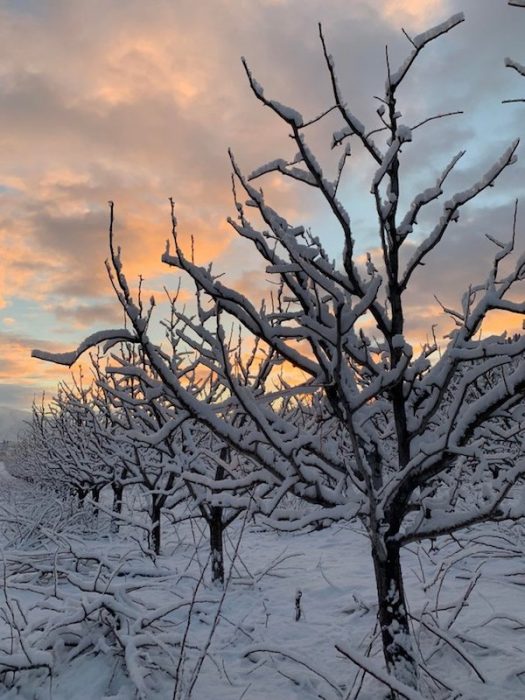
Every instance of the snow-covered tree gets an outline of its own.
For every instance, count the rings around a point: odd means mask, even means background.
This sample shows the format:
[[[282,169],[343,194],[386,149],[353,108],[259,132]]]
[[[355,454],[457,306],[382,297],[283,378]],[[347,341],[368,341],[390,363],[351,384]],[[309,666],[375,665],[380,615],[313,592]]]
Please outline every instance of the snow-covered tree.
[[[148,497],[151,522],[151,543],[153,551],[158,554],[161,548],[161,523],[163,511],[175,521],[179,518],[172,512],[179,504],[186,504],[189,511],[184,517],[195,517],[193,503],[206,521],[211,519],[205,499],[196,494],[196,486],[189,475],[196,473],[208,479],[214,468],[210,464],[209,454],[220,462],[220,449],[214,452],[203,447],[203,442],[209,442],[209,435],[203,432],[186,411],[164,399],[162,387],[143,354],[127,346],[112,354],[112,361],[104,373],[97,365],[97,382],[104,395],[97,408],[101,415],[108,414],[111,425],[109,439],[113,440],[112,454],[118,455],[122,468],[115,481],[119,486],[119,499],[122,503],[124,486],[138,486]],[[209,538],[220,553],[212,558],[222,563],[219,579],[223,579],[222,554],[222,534],[218,539],[212,526]]]
[[[397,92],[425,47],[464,21],[461,13],[419,35],[408,38],[412,47],[405,61],[395,71],[388,61],[385,91],[378,110],[380,128],[367,128],[350,109],[338,82],[335,64],[320,27],[320,37],[334,102],[318,117],[304,119],[298,111],[269,98],[244,61],[250,86],[257,99],[280,119],[289,132],[297,153],[291,159],[276,159],[245,176],[232,155],[236,217],[229,222],[239,236],[251,242],[278,287],[272,303],[257,307],[207,267],[200,267],[182,251],[172,204],[173,249],[168,246],[162,261],[193,279],[197,294],[197,311],[194,317],[175,307],[172,314],[184,324],[176,337],[197,352],[198,363],[212,372],[229,394],[216,401],[203,400],[184,380],[180,356],[155,342],[150,331],[151,311],[134,298],[123,272],[120,251],[114,248],[112,204],[110,230],[111,264],[116,292],[130,322],[130,330],[102,331],[85,340],[75,352],[58,355],[35,351],[35,357],[71,365],[87,348],[104,341],[125,340],[140,345],[167,398],[256,466],[243,481],[253,484],[252,500],[261,512],[279,526],[297,516],[279,507],[288,492],[310,504],[299,524],[360,516],[368,532],[375,572],[380,626],[386,666],[402,688],[418,686],[418,661],[411,637],[400,557],[401,548],[409,543],[443,535],[482,521],[522,518],[525,507],[515,491],[525,472],[522,401],[525,394],[524,336],[482,336],[479,331],[488,314],[502,310],[521,315],[525,307],[513,294],[525,275],[525,256],[514,257],[516,214],[508,242],[490,236],[496,250],[485,280],[467,287],[458,309],[445,309],[456,323],[445,348],[432,341],[416,352],[406,338],[406,309],[415,276],[467,204],[496,182],[501,173],[515,161],[517,142],[511,144],[488,171],[466,189],[444,197],[439,215],[431,228],[417,224],[428,205],[438,205],[445,192],[446,180],[465,152],[453,155],[435,182],[416,194],[403,212],[399,197],[403,175],[403,151],[410,147],[413,135],[436,116],[411,125],[404,123]],[[344,243],[340,260],[331,260],[320,238],[301,225],[291,223],[271,207],[255,180],[275,171],[314,191],[323,199]],[[356,231],[343,200],[341,182],[351,157],[350,143],[356,142],[375,166],[370,191],[377,217],[377,251],[362,261],[356,250]],[[326,175],[307,138],[309,127],[329,114],[338,114],[342,126],[333,134],[332,145],[343,150],[334,178]],[[271,369],[261,388],[242,354],[232,350],[229,329],[233,323],[239,324],[245,342],[252,338],[264,352]],[[231,491],[242,479],[229,474],[212,491]],[[464,488],[458,496],[458,478]],[[232,411],[242,417],[232,421]]]
[[[33,405],[32,420],[28,429],[20,442],[20,453],[16,461],[22,469],[25,464],[26,478],[52,489],[68,491],[77,495],[82,503],[90,492],[94,501],[98,501],[101,489],[113,480],[112,460],[107,449],[99,440],[97,427],[98,419],[93,410],[93,394],[90,388],[85,388],[73,377],[72,385],[62,383],[59,387],[56,396],[47,404]]]
[[[98,459],[108,464],[112,475],[110,484],[114,492],[113,514],[118,519],[127,520],[121,514],[125,488],[132,487],[146,496],[150,520],[149,532],[152,551],[158,555],[161,548],[161,522],[164,515],[174,524],[189,518],[203,518],[209,528],[212,580],[224,583],[224,534],[227,528],[249,506],[251,481],[234,483],[227,498],[222,484],[226,475],[244,476],[251,469],[246,459],[235,453],[209,430],[205,430],[180,403],[165,395],[162,384],[142,350],[128,343],[113,349],[104,367],[99,356],[91,356],[95,381],[83,397],[92,396],[89,410],[93,427],[90,449],[100,452]],[[224,386],[209,372],[196,376],[195,368],[184,366],[183,371],[186,388],[208,404],[217,403],[224,393]],[[178,361],[177,341],[170,327],[170,335],[173,339],[174,371]],[[264,365],[260,365],[258,377],[259,384],[264,381]],[[243,419],[239,414],[231,414],[232,423]],[[85,399],[81,405],[87,410]]]

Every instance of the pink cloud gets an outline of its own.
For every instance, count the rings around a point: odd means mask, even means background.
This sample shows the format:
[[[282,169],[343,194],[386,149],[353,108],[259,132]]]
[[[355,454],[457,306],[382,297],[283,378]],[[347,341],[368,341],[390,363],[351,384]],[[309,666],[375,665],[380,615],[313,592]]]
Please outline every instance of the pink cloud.
[[[382,3],[381,13],[387,20],[397,28],[405,24],[409,29],[423,30],[429,27],[433,21],[441,21],[446,18],[450,4],[449,0],[387,0]]]

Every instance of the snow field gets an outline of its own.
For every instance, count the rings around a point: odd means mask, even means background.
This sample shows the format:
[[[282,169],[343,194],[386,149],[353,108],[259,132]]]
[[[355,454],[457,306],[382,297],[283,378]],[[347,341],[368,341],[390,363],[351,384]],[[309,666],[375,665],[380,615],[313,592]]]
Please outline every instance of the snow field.
[[[385,687],[362,672],[335,649],[336,644],[370,657],[370,663],[379,670],[384,667],[377,631],[374,581],[368,541],[357,524],[344,523],[320,530],[296,534],[274,532],[249,523],[236,523],[227,537],[228,571],[232,554],[238,549],[225,594],[209,582],[209,570],[201,575],[208,558],[206,534],[197,521],[174,527],[165,522],[166,543],[162,555],[153,561],[141,551],[141,531],[124,527],[120,535],[110,534],[107,515],[69,514],[51,507],[54,498],[32,493],[28,484],[4,483],[0,516],[4,522],[3,569],[5,573],[0,620],[0,665],[2,669],[2,698],[86,699],[172,698],[178,666],[180,698],[185,698],[200,660],[202,664],[190,697],[199,700],[295,700],[353,698],[375,700],[385,696]],[[483,527],[456,538],[418,548],[408,547],[404,557],[407,593],[414,622],[414,632],[431,673],[450,689],[422,680],[422,698],[519,699],[525,694],[524,634],[525,572],[521,528]],[[29,660],[51,665],[52,679],[45,668],[6,672],[10,665],[29,666]],[[295,621],[296,590],[301,590],[301,620]],[[7,513],[18,514],[19,525]]]

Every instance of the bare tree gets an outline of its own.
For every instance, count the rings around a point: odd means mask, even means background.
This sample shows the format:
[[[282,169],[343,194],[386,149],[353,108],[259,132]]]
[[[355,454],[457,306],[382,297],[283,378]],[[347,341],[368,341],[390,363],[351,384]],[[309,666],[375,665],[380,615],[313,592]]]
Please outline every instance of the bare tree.
[[[500,310],[523,315],[525,303],[514,300],[513,293],[525,276],[525,256],[514,257],[516,210],[509,242],[489,236],[496,250],[485,281],[468,286],[459,309],[445,308],[456,324],[444,349],[434,340],[417,353],[407,341],[405,316],[414,276],[469,202],[493,185],[502,172],[515,161],[517,142],[511,144],[489,170],[468,188],[446,197],[434,227],[419,234],[418,220],[427,205],[441,201],[447,179],[465,152],[453,155],[435,182],[414,197],[406,212],[401,210],[399,197],[403,172],[403,151],[409,147],[414,131],[453,112],[430,116],[413,125],[403,124],[397,92],[425,47],[464,21],[462,13],[417,36],[408,37],[412,50],[398,69],[393,70],[388,59],[385,92],[379,101],[380,128],[368,129],[350,109],[339,87],[335,64],[320,27],[320,39],[334,101],[320,116],[305,120],[298,111],[269,98],[244,61],[253,95],[282,121],[289,132],[297,153],[294,158],[274,160],[245,176],[232,155],[236,217],[229,222],[238,235],[252,243],[278,286],[272,304],[257,308],[210,269],[198,266],[181,248],[172,202],[173,251],[169,245],[162,260],[195,281],[198,309],[194,317],[174,307],[173,313],[184,325],[177,337],[198,353],[198,361],[227,387],[230,400],[211,403],[201,400],[182,379],[179,357],[168,353],[149,337],[151,311],[135,300],[123,272],[120,251],[114,247],[113,204],[110,223],[111,271],[117,296],[129,319],[131,330],[113,330],[92,335],[75,352],[57,355],[34,350],[34,357],[70,365],[87,349],[100,342],[125,339],[140,345],[163,387],[165,399],[177,403],[225,443],[258,465],[250,475],[257,508],[279,526],[296,516],[279,509],[284,494],[291,493],[311,505],[299,524],[360,516],[369,535],[376,580],[383,650],[388,671],[396,677],[396,689],[418,686],[418,662],[411,637],[400,555],[402,545],[447,534],[482,521],[522,518],[524,506],[512,496],[525,471],[522,401],[525,391],[524,337],[482,336],[479,331],[489,313]],[[320,239],[303,226],[291,224],[268,204],[263,192],[252,181],[275,171],[316,192],[324,200],[345,244],[340,261],[331,260]],[[378,254],[362,262],[356,251],[355,230],[339,193],[352,142],[358,142],[375,167],[370,190],[378,219]],[[338,115],[343,125],[333,134],[332,146],[344,148],[334,178],[326,176],[306,137],[309,125],[320,122],[329,113]],[[264,350],[272,368],[261,392],[242,356],[233,352],[228,339],[232,321],[241,327],[243,339],[255,339]],[[304,420],[297,424],[297,409],[281,410],[292,397],[301,404]],[[457,478],[469,485],[470,497],[458,496]],[[219,489],[232,489],[239,480],[233,476],[220,482]],[[244,417],[238,424],[231,420],[232,407]]]

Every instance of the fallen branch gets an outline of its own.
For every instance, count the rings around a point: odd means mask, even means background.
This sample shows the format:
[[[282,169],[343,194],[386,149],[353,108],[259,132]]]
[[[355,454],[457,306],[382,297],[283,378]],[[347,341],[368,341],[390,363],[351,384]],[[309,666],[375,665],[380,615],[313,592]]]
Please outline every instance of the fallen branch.
[[[264,647],[257,645],[250,648],[244,652],[243,656],[248,659],[251,654],[260,653],[277,654],[286,658],[287,658],[296,663],[303,666],[326,682],[336,693],[338,698],[342,698],[343,696],[341,689],[322,672],[308,661],[308,662],[292,653],[276,647],[272,648],[265,646]]]
[[[337,643],[334,648],[366,672],[388,687],[393,691],[397,693],[402,697],[408,700],[425,700],[425,698],[416,690],[406,685],[372,663],[370,659],[350,649]]]

